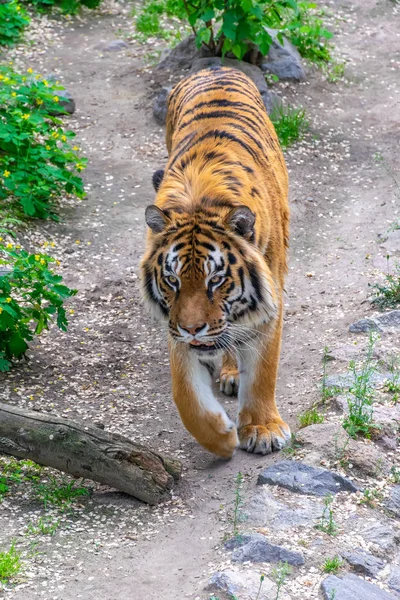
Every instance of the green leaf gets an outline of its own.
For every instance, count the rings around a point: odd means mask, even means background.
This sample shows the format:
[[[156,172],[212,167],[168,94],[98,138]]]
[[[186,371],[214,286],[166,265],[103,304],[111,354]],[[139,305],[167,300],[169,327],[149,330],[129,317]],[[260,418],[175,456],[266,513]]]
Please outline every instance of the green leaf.
[[[14,332],[11,337],[9,343],[9,349],[12,355],[18,357],[24,354],[28,348],[28,347],[25,341],[18,332]]]
[[[213,8],[208,8],[204,13],[199,16],[199,19],[205,22],[211,21],[215,16],[215,12]]]

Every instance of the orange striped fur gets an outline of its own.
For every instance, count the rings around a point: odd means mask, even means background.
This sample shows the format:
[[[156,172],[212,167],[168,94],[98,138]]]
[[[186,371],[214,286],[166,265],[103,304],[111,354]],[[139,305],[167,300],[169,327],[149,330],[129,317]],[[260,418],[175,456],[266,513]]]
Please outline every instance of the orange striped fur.
[[[146,219],[149,229],[146,251],[141,264],[144,299],[153,313],[168,323],[173,395],[184,425],[205,448],[223,457],[231,457],[237,445],[246,450],[264,454],[282,448],[290,438],[290,429],[280,416],[275,401],[275,389],[280,350],[282,322],[282,293],[286,268],[289,220],[287,171],[277,137],[256,87],[244,74],[234,69],[219,67],[202,71],[181,81],[170,93],[167,120],[167,143],[169,159],[164,172],[157,172],[153,179],[157,192],[155,204],[146,209]],[[212,391],[212,372],[214,363],[222,355],[221,390],[229,395],[238,392],[239,408],[236,424],[229,418]]]

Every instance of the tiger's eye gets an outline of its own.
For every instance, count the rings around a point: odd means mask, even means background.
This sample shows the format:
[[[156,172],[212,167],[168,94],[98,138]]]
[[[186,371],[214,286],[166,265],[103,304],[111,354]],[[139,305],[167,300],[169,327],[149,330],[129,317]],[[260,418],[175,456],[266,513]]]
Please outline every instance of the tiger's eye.
[[[218,275],[214,276],[210,279],[210,282],[214,284],[219,283],[223,280],[223,277],[221,276],[216,276]]]
[[[176,284],[177,282],[177,278],[174,276],[170,276],[166,277],[167,281],[171,284]]]

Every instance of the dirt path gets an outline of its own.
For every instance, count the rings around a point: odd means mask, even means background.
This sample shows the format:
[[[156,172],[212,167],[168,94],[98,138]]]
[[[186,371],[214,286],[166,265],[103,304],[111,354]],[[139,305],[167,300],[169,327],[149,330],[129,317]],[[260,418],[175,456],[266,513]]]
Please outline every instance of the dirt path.
[[[84,177],[88,184],[88,199],[65,210],[62,225],[43,224],[32,235],[33,240],[54,239],[66,281],[79,289],[68,335],[53,333],[39,341],[31,353],[32,361],[0,377],[5,401],[91,421],[103,421],[110,430],[122,432],[182,458],[185,466],[184,478],[171,503],[154,510],[100,488],[82,514],[87,521],[49,539],[33,580],[18,588],[14,597],[113,600],[171,600],[200,597],[200,589],[221,558],[216,549],[228,528],[227,511],[232,500],[235,474],[243,472],[247,489],[253,489],[258,470],[278,458],[250,456],[240,452],[228,463],[213,459],[184,431],[171,399],[169,370],[164,333],[148,321],[141,308],[137,283],[138,263],[144,244],[144,207],[152,202],[151,173],[165,163],[164,133],[151,115],[152,72],[143,68],[144,49],[135,41],[124,52],[104,52],[96,48],[114,39],[118,29],[127,28],[129,20],[122,14],[92,18],[62,31],[56,44],[23,64],[43,73],[57,72],[75,99],[78,109],[71,123],[90,162]],[[319,72],[310,72],[307,83],[275,86],[290,103],[305,106],[313,127],[307,139],[286,154],[291,184],[292,226],[290,273],[287,284],[286,312],[278,394],[280,409],[295,429],[298,415],[317,398],[323,348],[349,338],[348,324],[372,311],[366,300],[368,282],[375,280],[374,268],[381,268],[386,251],[379,247],[378,238],[400,214],[391,179],[373,158],[380,151],[391,168],[399,167],[400,61],[399,12],[389,0],[329,3],[339,20],[335,41],[339,52],[347,61],[345,80],[330,85]],[[9,516],[19,519],[31,509],[21,499],[12,510],[3,506],[4,529],[10,537],[19,529]],[[228,411],[234,416],[236,402],[224,399]],[[106,518],[97,528],[96,514]]]

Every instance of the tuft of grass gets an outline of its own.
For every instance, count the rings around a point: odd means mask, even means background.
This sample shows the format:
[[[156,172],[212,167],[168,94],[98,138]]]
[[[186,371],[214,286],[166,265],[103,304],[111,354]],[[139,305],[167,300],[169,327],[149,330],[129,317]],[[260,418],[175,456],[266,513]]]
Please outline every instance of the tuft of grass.
[[[45,535],[49,535],[53,536],[57,530],[60,524],[60,519],[55,519],[51,516],[42,516],[35,522],[29,522],[27,526],[27,534],[32,536]]]
[[[390,475],[395,483],[397,484],[400,483],[400,469],[393,465],[391,468],[390,473]]]
[[[279,600],[280,593],[285,584],[287,579],[291,572],[291,568],[287,562],[282,563],[280,562],[271,572],[271,577],[275,583],[277,587],[277,591],[274,600]]]
[[[62,509],[68,510],[70,508],[74,501],[81,497],[90,495],[90,490],[86,487],[77,484],[75,480],[69,482],[65,481],[60,483],[55,477],[50,477],[47,483],[38,484],[35,489],[37,499],[43,502],[44,508],[50,505],[56,506]]]
[[[0,581],[2,584],[6,584],[20,572],[22,568],[21,552],[17,551],[15,547],[15,543],[13,542],[9,550],[0,552]]]
[[[296,108],[289,106],[280,105],[273,110],[270,116],[271,122],[273,123],[281,145],[284,149],[303,139],[304,135],[309,129],[310,125],[303,108]]]
[[[239,536],[239,523],[243,520],[242,507],[244,503],[242,495],[243,477],[242,473],[239,471],[235,479],[235,486],[233,506],[233,515],[232,520],[233,536],[235,537]]]
[[[342,561],[340,557],[339,556],[335,556],[335,557],[328,559],[322,564],[321,568],[324,573],[336,574],[340,569],[342,565]]]
[[[293,457],[298,449],[301,448],[301,444],[297,441],[296,436],[293,432],[291,435],[291,439],[290,443],[283,448],[281,452],[284,456],[289,457]]]
[[[379,427],[373,420],[373,388],[371,382],[371,378],[377,368],[376,361],[373,360],[375,344],[377,340],[377,336],[372,333],[370,333],[368,348],[366,357],[361,366],[361,370],[357,370],[355,361],[351,361],[349,364],[353,377],[353,383],[348,390],[347,400],[349,411],[343,422],[343,427],[354,440],[359,436],[370,439],[372,435]]]
[[[334,520],[333,513],[333,507],[332,507],[334,499],[332,494],[328,494],[325,498],[324,505],[324,509],[320,519],[320,523],[314,527],[315,528],[328,534],[328,535],[335,536],[337,535],[337,526]]]
[[[313,408],[306,411],[298,417],[300,428],[303,428],[313,424],[319,424],[324,422],[324,415],[318,412],[316,408]]]
[[[363,495],[359,502],[359,503],[367,506],[371,508],[376,508],[381,501],[383,500],[384,496],[381,490],[377,489],[371,489],[367,488],[363,491]]]
[[[334,60],[329,63],[323,64],[322,69],[325,75],[326,79],[329,83],[336,83],[342,79],[343,79],[345,71],[345,62],[338,62]]]
[[[384,275],[384,279],[382,283],[377,283],[371,286],[373,291],[374,295],[371,301],[372,303],[381,309],[388,308],[397,308],[400,304],[400,263],[395,264],[393,272],[389,272],[389,262],[390,258],[388,254],[387,258],[388,272]]]

